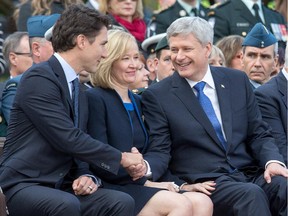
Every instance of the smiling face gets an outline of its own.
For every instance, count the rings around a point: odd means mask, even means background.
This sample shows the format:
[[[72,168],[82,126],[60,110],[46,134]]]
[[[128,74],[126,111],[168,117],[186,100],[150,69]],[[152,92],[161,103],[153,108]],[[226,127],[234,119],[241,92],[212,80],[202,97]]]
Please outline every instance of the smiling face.
[[[112,72],[111,76],[115,85],[120,86],[127,88],[131,83],[135,82],[136,77],[136,73],[139,68],[140,63],[139,58],[139,51],[136,42],[134,42],[129,46],[124,54],[117,60],[113,63],[112,68]]]
[[[242,63],[243,69],[248,76],[250,80],[252,80],[258,83],[263,84],[269,80],[271,74],[275,69],[277,61],[277,57],[274,54],[274,45],[269,46],[264,48],[252,47],[249,46],[245,47],[244,54],[243,53]]]
[[[207,70],[208,66],[208,58],[211,52],[212,45],[209,43],[204,46],[191,34],[185,35],[178,34],[177,36],[172,36],[169,40],[169,44],[171,52],[171,58],[174,66],[176,70],[181,76],[189,79],[195,81],[200,81],[204,76]]]
[[[122,18],[126,20],[131,22],[132,20],[132,18],[136,11],[137,1],[139,0],[110,0],[109,5],[110,12],[109,10],[109,12]]]

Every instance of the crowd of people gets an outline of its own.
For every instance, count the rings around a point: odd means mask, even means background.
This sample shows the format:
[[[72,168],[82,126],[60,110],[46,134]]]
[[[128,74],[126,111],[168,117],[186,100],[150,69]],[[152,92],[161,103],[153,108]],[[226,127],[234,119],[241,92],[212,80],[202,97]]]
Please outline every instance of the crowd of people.
[[[141,0],[53,0],[26,0],[19,3],[14,15],[17,31],[0,40],[1,55],[0,66],[9,72],[9,79],[2,83],[0,111],[0,135],[6,139],[0,159],[0,186],[6,197],[6,204],[10,215],[64,216],[68,215],[131,216],[224,216],[287,216],[287,114],[288,48],[287,19],[282,14],[267,7],[259,0],[232,0],[221,2],[210,8],[205,7],[200,0],[176,0],[170,6],[147,17]]]

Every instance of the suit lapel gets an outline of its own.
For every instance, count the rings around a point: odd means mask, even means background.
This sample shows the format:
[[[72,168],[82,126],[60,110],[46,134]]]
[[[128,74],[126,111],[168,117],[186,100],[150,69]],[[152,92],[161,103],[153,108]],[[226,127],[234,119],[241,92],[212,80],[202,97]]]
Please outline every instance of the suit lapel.
[[[180,100],[187,109],[199,123],[203,126],[206,131],[215,142],[222,148],[222,146],[211,123],[200,104],[198,100],[190,86],[187,81],[183,78],[176,72],[173,74],[172,81],[172,91]]]
[[[69,90],[66,77],[62,67],[60,63],[55,56],[53,56],[47,61],[49,62],[51,67],[53,71],[57,77],[60,83],[60,88],[61,86],[62,91],[64,94],[63,100],[65,100],[68,104],[70,112],[70,114],[72,117],[73,120],[73,108],[72,101]]]
[[[284,103],[286,108],[287,108],[287,81],[283,74],[282,75],[282,70],[276,78],[278,85],[278,89],[282,96],[282,99]]]
[[[232,138],[232,122],[231,103],[231,99],[229,91],[230,85],[228,81],[224,75],[219,68],[210,67],[213,78],[215,85],[216,90],[219,103],[220,110],[222,121],[223,129],[226,137],[227,143],[227,152],[229,149]]]

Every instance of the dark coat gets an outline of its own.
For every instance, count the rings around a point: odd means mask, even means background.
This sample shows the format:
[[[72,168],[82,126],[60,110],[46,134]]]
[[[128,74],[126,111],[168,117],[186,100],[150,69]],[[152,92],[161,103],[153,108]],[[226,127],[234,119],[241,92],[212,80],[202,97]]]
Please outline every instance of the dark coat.
[[[79,129],[74,127],[72,103],[65,75],[60,63],[53,55],[49,61],[34,65],[22,75],[21,83],[18,87],[10,117],[9,130],[0,161],[0,184],[8,199],[15,193],[25,187],[37,184],[49,186],[53,188],[73,169],[74,159],[78,159],[89,163],[107,170],[116,175],[120,167],[121,152],[92,138],[81,130],[80,128],[85,131],[88,115],[85,95],[81,91],[79,96]],[[83,166],[83,170],[75,170],[76,176],[87,174],[87,166]]]
[[[282,72],[280,72],[277,76],[273,78],[268,82],[261,86],[257,88],[254,92],[258,101],[263,118],[272,128],[272,133],[275,139],[276,139],[276,143],[279,149],[281,154],[282,154],[287,165],[287,116],[287,81]]]
[[[210,67],[214,81],[218,97],[223,127],[227,141],[227,152],[223,148],[212,125],[187,81],[176,72],[171,76],[151,86],[142,93],[143,112],[149,129],[150,140],[153,145],[161,144],[167,148],[171,148],[171,160],[169,166],[171,173],[166,175],[165,178],[173,181],[180,185],[185,182],[192,183],[202,179],[213,179],[230,172],[231,168],[244,169],[248,167],[264,168],[266,163],[270,160],[278,160],[283,162],[283,157],[280,155],[273,138],[263,123],[258,105],[251,87],[247,76],[243,72],[221,67]]]
[[[257,22],[256,18],[254,16],[247,7],[241,0],[231,0],[226,2],[211,10],[208,14],[209,18],[209,22],[214,23],[214,43],[221,39],[222,37],[232,35],[239,35],[245,37]],[[262,6],[265,22],[265,26],[273,33],[274,33],[271,27],[272,22],[273,23],[286,25],[283,16],[279,13],[270,9],[263,5]]]

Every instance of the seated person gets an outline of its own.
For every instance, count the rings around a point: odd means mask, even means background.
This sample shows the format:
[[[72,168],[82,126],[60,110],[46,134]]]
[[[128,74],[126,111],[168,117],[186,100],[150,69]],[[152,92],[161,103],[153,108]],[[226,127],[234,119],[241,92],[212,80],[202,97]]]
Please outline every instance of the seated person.
[[[194,215],[205,216],[212,215],[212,203],[209,197],[203,193],[193,192],[178,194],[179,187],[172,182],[155,182],[165,171],[168,166],[164,166],[158,161],[167,161],[170,157],[169,149],[164,146],[150,146],[146,129],[143,122],[140,97],[129,90],[129,85],[135,81],[137,69],[139,68],[139,52],[135,38],[127,32],[116,30],[110,30],[108,34],[108,43],[106,44],[108,51],[108,57],[102,60],[97,67],[97,72],[91,76],[92,84],[96,87],[86,91],[88,97],[89,111],[89,119],[87,128],[88,132],[92,137],[100,140],[122,151],[130,151],[132,147],[134,152],[140,151],[146,161],[146,168],[138,172],[137,170],[130,170],[134,178],[132,179],[122,168],[117,175],[112,175],[92,165],[92,170],[101,178],[104,188],[113,189],[128,193],[134,198],[136,207],[136,214],[143,215],[179,215],[183,216]],[[214,182],[206,182],[213,187]]]

